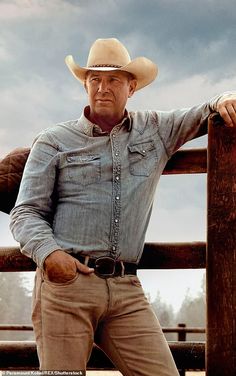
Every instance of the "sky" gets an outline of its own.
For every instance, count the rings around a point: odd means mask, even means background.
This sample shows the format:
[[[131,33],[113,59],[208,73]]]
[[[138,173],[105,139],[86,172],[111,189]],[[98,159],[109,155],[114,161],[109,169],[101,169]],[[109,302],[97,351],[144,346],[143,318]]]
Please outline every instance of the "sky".
[[[133,110],[153,109],[166,110],[191,106],[207,101],[214,96],[226,91],[233,91],[236,87],[236,71],[235,66],[236,56],[236,16],[234,0],[197,0],[82,0],[0,0],[0,158],[15,148],[22,146],[30,146],[38,132],[59,122],[78,118],[87,101],[83,87],[70,73],[64,62],[66,55],[71,54],[79,65],[85,66],[90,46],[98,38],[116,37],[125,44],[132,58],[144,55],[158,64],[159,72],[157,80],[149,86],[136,93],[128,102],[128,109]],[[158,187],[150,225],[147,234],[147,241],[201,241],[206,239],[206,175],[183,175],[181,176],[163,176]],[[154,300],[157,289],[163,298],[177,309],[188,288],[193,295],[199,292],[203,271],[151,271],[140,274],[145,289]],[[8,216],[0,213],[0,234],[2,246],[15,244],[8,229]],[[208,141],[205,136],[186,145],[186,147],[205,147]]]

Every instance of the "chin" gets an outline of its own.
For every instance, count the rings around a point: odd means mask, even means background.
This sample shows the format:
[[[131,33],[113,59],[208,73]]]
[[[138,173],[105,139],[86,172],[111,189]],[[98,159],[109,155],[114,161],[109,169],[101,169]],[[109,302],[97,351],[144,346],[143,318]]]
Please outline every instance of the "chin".
[[[113,112],[112,109],[110,107],[106,106],[98,106],[100,107],[96,108],[96,113],[101,116],[101,115],[106,114],[111,114],[112,116]]]

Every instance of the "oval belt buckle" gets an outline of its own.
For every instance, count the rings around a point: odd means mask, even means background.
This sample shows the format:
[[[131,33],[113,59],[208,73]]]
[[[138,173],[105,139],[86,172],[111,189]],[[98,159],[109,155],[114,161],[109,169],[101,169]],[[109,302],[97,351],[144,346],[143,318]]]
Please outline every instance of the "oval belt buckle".
[[[109,256],[101,256],[95,260],[95,274],[100,277],[103,278],[108,278],[114,276],[115,272],[115,263],[116,263],[115,259]]]

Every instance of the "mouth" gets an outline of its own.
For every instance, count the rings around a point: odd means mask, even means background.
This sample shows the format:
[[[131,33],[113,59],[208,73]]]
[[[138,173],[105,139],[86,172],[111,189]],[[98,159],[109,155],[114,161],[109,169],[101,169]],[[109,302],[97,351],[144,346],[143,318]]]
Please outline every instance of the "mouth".
[[[98,102],[105,103],[112,102],[112,100],[107,98],[97,98],[96,101]]]

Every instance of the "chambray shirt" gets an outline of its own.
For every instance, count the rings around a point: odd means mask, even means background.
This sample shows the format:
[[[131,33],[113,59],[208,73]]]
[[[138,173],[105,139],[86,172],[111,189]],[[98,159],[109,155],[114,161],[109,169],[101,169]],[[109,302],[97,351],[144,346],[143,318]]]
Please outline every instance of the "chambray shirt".
[[[79,119],[62,123],[42,132],[34,143],[25,168],[16,205],[11,214],[11,229],[15,238],[20,244],[22,253],[30,257],[42,268],[46,257],[55,250],[62,249],[68,253],[88,255],[95,257],[111,255],[120,260],[138,264],[142,254],[146,232],[150,217],[157,183],[169,158],[187,141],[202,134],[206,133],[208,116],[215,108],[218,97],[209,102],[192,108],[163,112],[159,111],[127,112],[121,124],[116,125],[109,134],[105,133],[96,125],[91,123],[86,116],[87,107]]]

